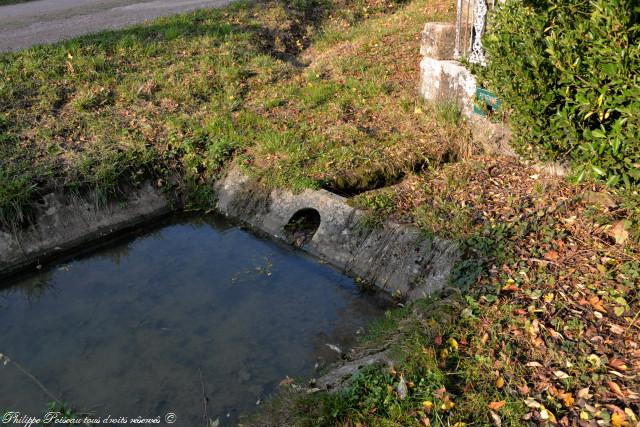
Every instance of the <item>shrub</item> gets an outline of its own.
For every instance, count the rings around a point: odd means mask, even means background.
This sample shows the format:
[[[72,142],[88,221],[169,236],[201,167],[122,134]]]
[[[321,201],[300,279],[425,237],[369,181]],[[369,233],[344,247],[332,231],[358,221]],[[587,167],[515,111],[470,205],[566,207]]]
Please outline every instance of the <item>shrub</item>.
[[[510,110],[509,119],[514,131],[516,146],[522,151],[531,151],[544,158],[572,160],[579,179],[593,177],[607,181],[609,185],[630,187],[640,182],[640,8],[635,0],[508,0],[496,7],[490,21],[491,25],[485,38],[485,46],[491,63],[479,72],[480,81],[501,96]]]

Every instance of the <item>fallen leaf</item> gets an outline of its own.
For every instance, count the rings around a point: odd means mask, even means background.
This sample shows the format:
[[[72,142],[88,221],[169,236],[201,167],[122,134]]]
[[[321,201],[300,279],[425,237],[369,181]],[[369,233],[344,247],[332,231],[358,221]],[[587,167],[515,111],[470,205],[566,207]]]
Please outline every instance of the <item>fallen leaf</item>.
[[[504,387],[505,383],[505,382],[504,378],[500,376],[501,377],[498,377],[495,383],[496,388],[500,389]]]
[[[544,341],[542,338],[538,337],[537,337],[533,339],[532,340],[532,344],[536,347],[540,347],[544,346]]]
[[[623,413],[615,412],[611,417],[611,426],[614,427],[631,427],[631,425],[627,419],[626,415]]]
[[[497,411],[501,409],[506,403],[505,399],[501,401],[495,401],[488,404],[488,408],[492,410]]]
[[[285,387],[291,385],[294,381],[293,379],[287,376],[286,378],[280,381],[279,385]]]
[[[518,290],[518,286],[514,283],[508,283],[500,289],[502,290],[500,291],[507,292],[514,292]]]
[[[639,421],[638,420],[634,412],[629,408],[625,408],[625,410],[624,411],[630,421],[635,422]]]
[[[607,383],[611,391],[619,397],[624,398],[624,395],[621,388],[620,387],[617,383],[613,381],[610,381]]]
[[[532,361],[533,362],[529,362],[525,365],[528,367],[534,367],[541,368],[544,366],[538,362]]]
[[[575,401],[571,393],[564,393],[562,397],[562,400],[563,404],[566,408],[570,408],[574,405]]]
[[[628,390],[627,393],[627,397],[631,400],[640,400],[640,394],[630,390]],[[638,426],[636,427],[640,427],[640,426]]]
[[[552,250],[544,254],[544,258],[549,261],[557,261],[559,257],[558,251]]]
[[[592,395],[589,393],[590,389],[589,387],[587,387],[580,389],[577,393],[577,397],[580,399],[589,399]]]
[[[454,402],[449,399],[448,396],[445,396],[445,399],[440,408],[444,411],[447,411],[451,409],[455,406]]]
[[[560,370],[556,370],[555,372],[554,370],[554,375],[559,379],[567,379],[571,377],[566,373],[565,372]]]
[[[625,330],[624,329],[623,327],[616,324],[611,324],[610,327],[611,332],[615,334],[619,335],[623,334]]]
[[[606,310],[603,305],[602,302],[599,297],[595,296],[594,296],[590,298],[589,299],[589,303],[594,309],[603,313],[606,313]]]
[[[626,229],[626,221],[620,220],[613,225],[608,231],[609,235],[611,235],[615,240],[617,244],[623,244],[627,241],[629,237],[629,233]]]
[[[534,399],[532,398],[528,398],[524,400],[525,405],[530,408],[535,409],[539,409],[541,406],[541,404]]]
[[[532,336],[536,336],[539,334],[540,330],[539,322],[538,319],[534,319],[529,327],[529,332]]]
[[[490,411],[490,414],[494,424],[497,427],[501,427],[502,425],[501,419],[499,415],[492,411]]]
[[[618,370],[622,371],[626,371],[628,368],[624,361],[623,361],[619,359],[612,359],[609,363],[609,365]]]
[[[426,417],[422,417],[421,420],[422,425],[426,427],[430,427],[431,426],[430,419]]]
[[[546,421],[548,421],[554,424],[558,422],[557,421],[554,414],[546,408],[543,406],[541,406],[540,413],[540,418]]]

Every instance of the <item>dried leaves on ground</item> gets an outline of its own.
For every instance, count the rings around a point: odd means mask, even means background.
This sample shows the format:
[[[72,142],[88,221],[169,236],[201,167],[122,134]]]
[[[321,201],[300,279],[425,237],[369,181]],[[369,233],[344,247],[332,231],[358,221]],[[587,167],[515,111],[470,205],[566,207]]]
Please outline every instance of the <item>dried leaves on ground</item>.
[[[458,320],[438,327],[445,337],[427,343],[445,360],[452,355],[445,336],[456,340],[456,363],[450,372],[458,378],[456,398],[459,410],[451,419],[470,423],[471,399],[488,399],[483,417],[486,423],[497,425],[505,422],[500,411],[506,402],[521,403],[524,413],[515,419],[507,417],[513,425],[532,424],[557,424],[565,426],[637,426],[640,420],[640,264],[637,221],[637,193],[611,194],[606,187],[594,184],[574,185],[564,178],[544,176],[536,169],[514,158],[477,157],[424,174],[411,176],[395,187],[391,196],[396,208],[391,217],[406,222],[413,221],[430,234],[457,239],[468,249],[467,257],[479,261],[462,272],[460,279],[474,278],[467,290],[466,303]]]

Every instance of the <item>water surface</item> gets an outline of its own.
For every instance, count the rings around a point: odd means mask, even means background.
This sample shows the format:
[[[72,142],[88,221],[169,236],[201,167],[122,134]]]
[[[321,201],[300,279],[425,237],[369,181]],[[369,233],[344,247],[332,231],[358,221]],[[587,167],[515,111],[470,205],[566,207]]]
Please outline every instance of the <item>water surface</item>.
[[[317,367],[337,356],[326,344],[347,346],[381,309],[370,299],[360,294],[352,281],[334,269],[290,248],[259,238],[214,216],[203,220],[177,219],[157,230],[46,271],[0,290],[0,352],[15,360],[36,376],[47,388],[75,406],[99,416],[153,417],[172,412],[178,417],[177,425],[202,425],[202,385],[207,393],[209,418],[220,418],[221,426],[235,423],[237,414],[253,410],[257,402],[272,393],[286,376],[314,376]],[[50,399],[11,364],[0,368],[0,410],[20,411],[29,414],[40,414]]]

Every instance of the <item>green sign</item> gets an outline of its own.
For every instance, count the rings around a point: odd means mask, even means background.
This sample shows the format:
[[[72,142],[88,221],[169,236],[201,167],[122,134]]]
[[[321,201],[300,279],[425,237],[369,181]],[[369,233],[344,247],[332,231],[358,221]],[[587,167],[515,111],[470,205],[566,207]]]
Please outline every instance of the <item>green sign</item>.
[[[501,107],[502,101],[498,99],[496,95],[485,89],[481,88],[477,88],[476,93],[476,102],[474,102],[474,113],[482,116],[486,116],[488,112],[492,112],[496,111]]]

